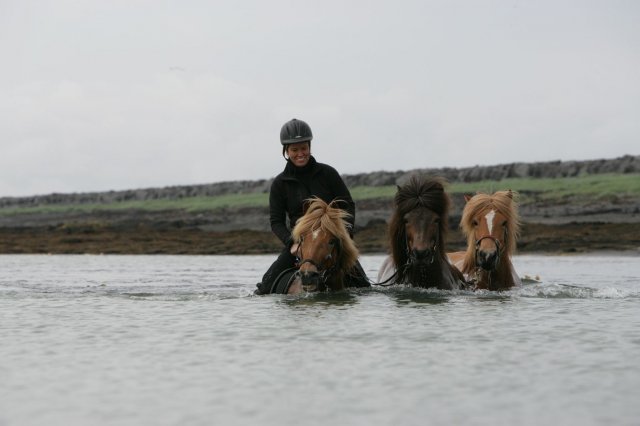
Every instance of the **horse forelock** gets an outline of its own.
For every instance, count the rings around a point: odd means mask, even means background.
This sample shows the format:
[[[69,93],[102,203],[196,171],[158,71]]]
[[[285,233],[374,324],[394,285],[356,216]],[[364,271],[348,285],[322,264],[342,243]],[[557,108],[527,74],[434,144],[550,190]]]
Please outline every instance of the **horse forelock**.
[[[444,189],[444,179],[433,177],[428,177],[412,176],[407,183],[399,187],[394,199],[396,207],[403,215],[421,206],[433,211],[441,216],[446,216],[449,206],[449,199]]]
[[[340,253],[338,267],[341,270],[346,271],[355,265],[359,254],[358,250],[350,236],[347,230],[347,223],[346,219],[351,215],[345,211],[336,207],[337,203],[335,201],[328,204],[319,198],[312,198],[306,213],[297,222],[292,232],[294,241],[300,242],[302,236],[308,232],[318,231],[323,231],[336,237],[340,242]]]
[[[464,234],[467,238],[467,253],[465,259],[465,265],[475,264],[475,238],[473,230],[473,221],[476,216],[489,209],[493,209],[505,217],[507,221],[507,238],[505,242],[505,247],[504,254],[510,255],[515,251],[516,243],[520,230],[520,219],[517,204],[513,197],[518,194],[512,191],[498,191],[492,194],[479,193],[475,195],[468,201],[464,207],[460,225]]]

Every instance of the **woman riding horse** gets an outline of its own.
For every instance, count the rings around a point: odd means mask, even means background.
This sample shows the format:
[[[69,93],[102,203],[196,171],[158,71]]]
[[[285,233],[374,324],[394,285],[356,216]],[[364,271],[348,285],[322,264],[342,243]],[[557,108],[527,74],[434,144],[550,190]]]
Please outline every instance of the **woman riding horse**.
[[[282,242],[284,246],[278,257],[264,275],[261,282],[257,284],[256,294],[269,294],[276,279],[282,272],[295,266],[296,260],[295,254],[298,249],[291,236],[291,230],[299,218],[303,216],[305,200],[315,197],[322,199],[327,203],[334,201],[349,214],[348,220],[352,236],[355,219],[355,204],[347,187],[337,171],[331,166],[317,162],[310,152],[310,147],[313,136],[309,125],[302,120],[292,119],[282,126],[280,136],[283,157],[288,161],[284,170],[274,180],[271,187],[269,201],[271,230]],[[346,279],[346,286],[361,287],[370,286],[361,265],[357,263]],[[290,222],[287,226],[287,216]]]

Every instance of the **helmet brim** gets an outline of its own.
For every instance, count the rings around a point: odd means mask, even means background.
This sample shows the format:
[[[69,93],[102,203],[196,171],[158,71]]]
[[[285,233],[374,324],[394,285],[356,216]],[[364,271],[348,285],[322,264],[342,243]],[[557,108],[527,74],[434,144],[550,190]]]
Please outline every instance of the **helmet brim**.
[[[298,143],[309,142],[314,138],[311,137],[299,137],[301,138],[297,138],[285,140],[281,140],[281,145],[285,146]]]

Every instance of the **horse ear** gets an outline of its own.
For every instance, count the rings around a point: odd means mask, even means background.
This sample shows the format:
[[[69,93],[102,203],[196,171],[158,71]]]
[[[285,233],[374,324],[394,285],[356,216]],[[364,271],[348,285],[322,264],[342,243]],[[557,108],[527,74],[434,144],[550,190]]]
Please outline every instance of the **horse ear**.
[[[468,194],[464,194],[464,196],[465,202],[469,202],[469,201],[473,196],[474,195]]]

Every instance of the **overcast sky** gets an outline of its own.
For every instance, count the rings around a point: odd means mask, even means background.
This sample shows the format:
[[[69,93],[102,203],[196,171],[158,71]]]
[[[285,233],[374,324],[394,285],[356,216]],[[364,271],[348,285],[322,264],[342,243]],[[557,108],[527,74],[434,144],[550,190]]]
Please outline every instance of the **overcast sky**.
[[[640,154],[640,1],[551,0],[283,1],[278,0],[188,1],[0,0],[0,196],[112,190],[275,177],[284,166],[279,140],[280,125],[294,117],[306,120],[315,132],[311,150],[319,161],[331,164],[343,174],[428,167],[459,167],[533,161],[597,159]]]

